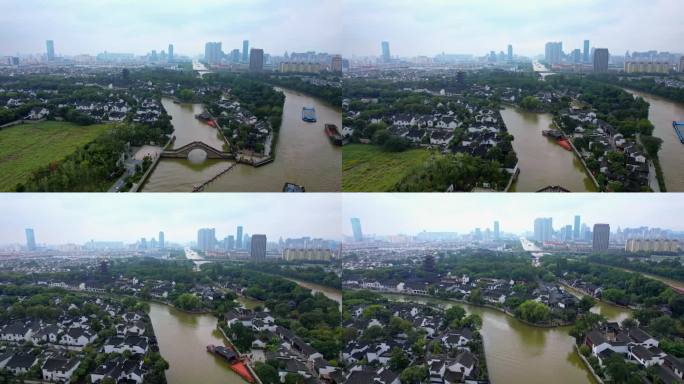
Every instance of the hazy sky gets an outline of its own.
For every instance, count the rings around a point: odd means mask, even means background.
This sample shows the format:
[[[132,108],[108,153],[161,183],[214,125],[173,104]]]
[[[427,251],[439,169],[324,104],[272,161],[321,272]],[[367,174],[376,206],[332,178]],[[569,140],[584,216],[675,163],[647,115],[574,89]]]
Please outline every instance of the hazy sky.
[[[622,55],[628,50],[684,51],[684,25],[681,18],[684,13],[684,1],[679,0],[429,0],[343,0],[343,55],[379,55],[381,41],[389,40],[392,55],[407,56],[424,55],[433,56],[439,53],[470,53],[482,55],[491,51],[506,51],[508,43],[513,44],[514,52],[526,55],[535,55],[544,53],[544,44],[549,41],[562,41],[564,50],[568,52],[575,48],[581,48],[585,38],[591,40],[592,46],[609,48],[613,52]]]
[[[37,242],[41,243],[58,244],[70,242],[81,243],[92,240],[133,242],[141,237],[156,237],[161,229],[165,232],[166,241],[183,242],[196,239],[197,230],[203,227],[216,228],[216,237],[221,239],[230,234],[235,234],[236,226],[243,225],[245,234],[266,233],[270,242],[279,238],[307,236],[340,239],[341,199],[339,194],[268,194],[264,193],[178,194],[50,194],[0,194],[0,244],[25,243],[24,228],[34,228]]]
[[[502,231],[521,232],[533,229],[533,220],[538,217],[553,217],[554,228],[573,223],[575,214],[580,214],[582,222],[592,225],[596,223],[609,223],[613,229],[628,227],[648,226],[684,230],[684,199],[682,194],[583,194],[579,193],[505,194],[458,194],[437,193],[433,194],[344,194],[342,202],[343,208],[343,233],[351,236],[350,217],[360,217],[363,232],[368,234],[391,235],[400,233],[413,235],[423,230],[468,233],[477,227],[492,228],[494,220],[499,220]]]
[[[33,53],[45,52],[45,40],[55,40],[55,54],[93,54],[105,51],[144,54],[154,49],[166,51],[169,43],[174,43],[176,53],[195,54],[202,52],[206,41],[222,41],[224,53],[234,48],[242,49],[242,39],[250,39],[250,47],[263,48],[268,53],[281,55],[285,52],[314,50],[340,53],[340,17],[341,3],[337,0],[99,0],[0,0],[0,54]]]

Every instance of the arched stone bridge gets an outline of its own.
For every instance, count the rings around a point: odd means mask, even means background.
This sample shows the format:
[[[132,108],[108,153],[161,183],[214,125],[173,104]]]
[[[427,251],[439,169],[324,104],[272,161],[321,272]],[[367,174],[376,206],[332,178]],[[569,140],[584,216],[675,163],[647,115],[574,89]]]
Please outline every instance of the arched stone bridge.
[[[221,159],[230,160],[234,159],[234,155],[230,153],[221,151],[200,141],[194,141],[179,148],[170,150],[166,150],[161,152],[161,158],[187,158],[189,154],[192,150],[199,149],[203,150],[207,155],[207,159]]]

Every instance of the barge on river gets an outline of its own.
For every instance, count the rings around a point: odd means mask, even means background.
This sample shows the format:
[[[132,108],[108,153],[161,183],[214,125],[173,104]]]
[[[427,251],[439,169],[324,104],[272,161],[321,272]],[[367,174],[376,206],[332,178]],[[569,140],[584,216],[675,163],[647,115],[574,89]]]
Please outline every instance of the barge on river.
[[[681,143],[684,144],[684,121],[673,121],[673,129]]]
[[[339,131],[337,126],[334,124],[325,124],[324,130],[329,139],[334,145],[341,146],[343,145],[343,138]]]
[[[229,363],[231,370],[240,376],[249,383],[254,383],[255,379],[248,368],[244,359],[240,357],[238,353],[232,348],[221,346],[209,345],[206,347],[207,351],[215,355]]]
[[[302,120],[306,122],[315,122],[317,121],[316,117],[315,108],[313,107],[303,107],[302,110]]]

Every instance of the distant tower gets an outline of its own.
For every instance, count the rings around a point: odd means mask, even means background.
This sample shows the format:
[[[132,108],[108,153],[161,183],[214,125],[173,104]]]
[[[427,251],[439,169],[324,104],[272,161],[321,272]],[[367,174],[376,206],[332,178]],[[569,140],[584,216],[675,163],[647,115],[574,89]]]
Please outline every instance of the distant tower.
[[[384,40],[381,44],[382,52],[382,61],[386,63],[389,63],[391,59],[389,42]]]
[[[609,57],[610,57],[608,48],[596,48],[594,51],[593,68],[595,73],[603,73],[608,72]]]
[[[609,224],[595,224],[593,228],[593,251],[601,251],[608,250],[609,246],[610,232],[610,228]]]
[[[512,62],[513,60],[513,49],[512,45],[509,44],[508,46],[507,57],[508,62]]]
[[[266,254],[267,240],[266,235],[262,234],[254,234],[251,238],[250,252],[250,256],[252,260],[257,261],[262,261],[266,259]]]
[[[158,244],[160,249],[165,249],[165,240],[164,233],[165,232],[161,231],[159,233],[159,242]]]
[[[250,50],[249,65],[249,70],[253,72],[259,72],[263,70],[264,54],[263,49],[257,49],[253,48]]]
[[[497,240],[497,242],[500,238],[500,232],[499,221],[494,221],[494,240]]]
[[[359,242],[363,241],[363,237],[362,232],[360,220],[359,218],[351,218],[351,222],[354,240],[357,242]]]
[[[46,41],[47,53],[47,60],[50,61],[54,61],[55,59],[54,48],[54,44],[53,40],[48,40]]]
[[[584,40],[583,55],[583,61],[586,65],[587,64],[590,62],[590,41],[588,40]]]
[[[576,215],[574,218],[573,238],[575,240],[579,240],[580,238],[580,223],[581,219],[579,215]]]
[[[242,63],[248,63],[249,61],[249,41],[247,40],[243,40]]]
[[[25,229],[26,239],[26,245],[28,250],[32,251],[36,249],[36,247],[34,231],[32,228],[27,228]]]
[[[168,49],[168,62],[171,63],[174,61],[174,48],[173,44],[169,44]]]
[[[236,249],[242,249],[243,247],[243,228],[242,226],[238,226],[237,228],[236,239]]]

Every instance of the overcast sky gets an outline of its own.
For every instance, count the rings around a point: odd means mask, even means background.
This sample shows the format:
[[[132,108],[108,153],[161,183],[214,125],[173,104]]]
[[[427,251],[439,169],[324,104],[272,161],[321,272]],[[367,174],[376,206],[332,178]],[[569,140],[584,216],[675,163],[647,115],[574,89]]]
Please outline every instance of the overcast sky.
[[[535,55],[544,53],[544,44],[549,41],[562,41],[564,50],[568,52],[575,48],[581,48],[585,38],[590,40],[593,47],[608,47],[611,52],[622,55],[627,51],[661,50],[682,52],[684,37],[684,1],[679,0],[451,0],[343,0],[343,55],[379,56],[381,40],[390,41],[391,55],[408,56],[424,55],[433,56],[439,53],[468,53],[482,55],[491,51],[506,51],[508,43],[513,44],[514,52],[526,55]]]
[[[0,54],[45,53],[45,40],[54,40],[56,54],[74,55],[83,53],[94,54],[105,51],[144,54],[154,49],[167,51],[169,42],[174,44],[176,53],[193,55],[202,52],[206,41],[222,41],[224,53],[234,48],[242,49],[242,39],[250,39],[250,47],[264,49],[268,53],[281,55],[285,52],[313,50],[340,53],[340,18],[341,4],[338,0],[91,0],[0,0]]]
[[[50,193],[45,194],[0,194],[0,244],[25,243],[24,228],[34,228],[37,242],[50,244],[81,243],[91,240],[133,242],[142,237],[157,237],[160,230],[165,232],[166,241],[181,242],[196,240],[197,229],[204,227],[215,227],[218,240],[235,233],[237,225],[243,225],[245,234],[266,233],[270,242],[279,238],[309,236],[340,240],[341,206],[340,194],[270,194],[262,193],[180,194],[64,194]]]
[[[468,233],[477,227],[492,228],[494,220],[499,220],[502,231],[519,233],[533,229],[533,220],[538,217],[552,217],[555,229],[574,222],[574,215],[579,213],[582,221],[590,225],[597,223],[609,223],[612,229],[645,226],[684,230],[684,199],[682,194],[594,194],[571,193],[525,194],[450,194],[444,193],[424,194],[348,194],[343,195],[343,233],[351,236],[350,218],[356,217],[360,218],[363,232],[368,234],[387,235],[402,234],[413,235],[423,230]]]

